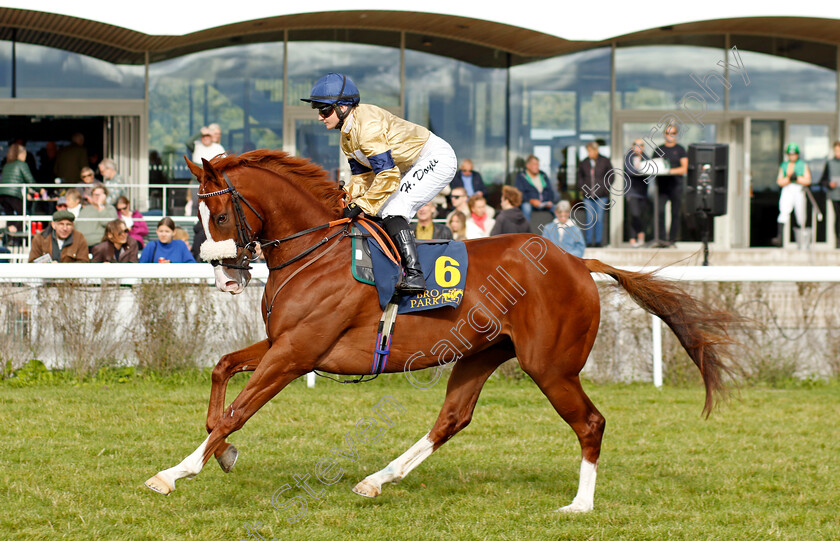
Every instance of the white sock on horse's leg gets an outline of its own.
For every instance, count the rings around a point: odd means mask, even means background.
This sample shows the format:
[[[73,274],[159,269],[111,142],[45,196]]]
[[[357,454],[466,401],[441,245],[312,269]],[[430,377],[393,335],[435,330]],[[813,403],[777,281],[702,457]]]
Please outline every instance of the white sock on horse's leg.
[[[428,433],[404,453],[392,462],[384,469],[372,474],[356,485],[353,490],[357,494],[369,497],[377,497],[381,492],[381,485],[388,482],[397,482],[401,480],[424,460],[432,454],[434,444]]]
[[[597,472],[597,465],[582,458],[580,473],[579,489],[572,503],[557,510],[563,512],[587,512],[592,510],[594,506],[594,494]]]
[[[167,494],[175,490],[175,483],[178,479],[185,478],[190,479],[199,473],[203,466],[203,457],[206,446],[210,436],[208,436],[202,444],[191,454],[176,466],[160,472],[158,474],[146,481],[145,485],[149,488],[163,494]]]

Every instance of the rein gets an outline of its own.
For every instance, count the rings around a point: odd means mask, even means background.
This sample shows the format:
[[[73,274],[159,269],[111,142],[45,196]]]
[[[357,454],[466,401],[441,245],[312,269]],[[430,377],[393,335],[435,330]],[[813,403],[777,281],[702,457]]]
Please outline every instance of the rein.
[[[219,260],[213,260],[209,263],[214,267],[218,265],[228,268],[243,270],[251,270],[250,264],[254,259],[245,255],[249,253],[254,257],[256,253],[256,241],[253,229],[245,217],[240,201],[248,207],[262,223],[266,222],[257,210],[235,189],[226,172],[221,172],[228,188],[214,192],[197,194],[199,199],[203,199],[230,193],[233,201],[238,241],[235,245],[243,250],[234,264],[225,263]]]

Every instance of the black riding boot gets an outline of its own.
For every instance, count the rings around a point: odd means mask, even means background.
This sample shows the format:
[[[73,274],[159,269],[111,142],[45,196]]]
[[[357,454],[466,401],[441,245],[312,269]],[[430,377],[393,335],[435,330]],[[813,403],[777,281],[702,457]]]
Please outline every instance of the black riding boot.
[[[771,244],[776,247],[783,247],[784,228],[784,224],[778,222],[777,227],[777,236],[771,240]]]
[[[396,287],[397,291],[409,295],[420,294],[426,290],[426,285],[413,236],[405,219],[400,216],[389,216],[382,221],[386,231],[393,240],[402,259],[405,274]]]

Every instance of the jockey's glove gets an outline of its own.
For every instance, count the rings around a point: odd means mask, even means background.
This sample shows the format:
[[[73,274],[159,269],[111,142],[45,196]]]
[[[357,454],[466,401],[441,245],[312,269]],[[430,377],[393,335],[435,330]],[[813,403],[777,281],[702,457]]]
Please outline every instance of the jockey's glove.
[[[351,202],[344,208],[343,212],[343,216],[352,220],[358,216],[363,212],[362,208],[355,203]]]

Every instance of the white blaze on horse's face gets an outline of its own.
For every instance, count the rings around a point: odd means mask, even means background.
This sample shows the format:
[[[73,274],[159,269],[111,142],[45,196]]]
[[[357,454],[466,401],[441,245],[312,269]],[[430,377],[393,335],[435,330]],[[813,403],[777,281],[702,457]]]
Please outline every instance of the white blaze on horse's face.
[[[223,241],[214,241],[209,228],[210,218],[210,210],[202,200],[199,204],[199,210],[206,237],[200,248],[200,257],[206,261],[210,261],[237,257],[237,249],[234,239],[227,239]],[[236,294],[241,293],[250,281],[251,275],[249,271],[238,269],[228,269],[219,265],[214,268],[216,285],[221,291]]]

